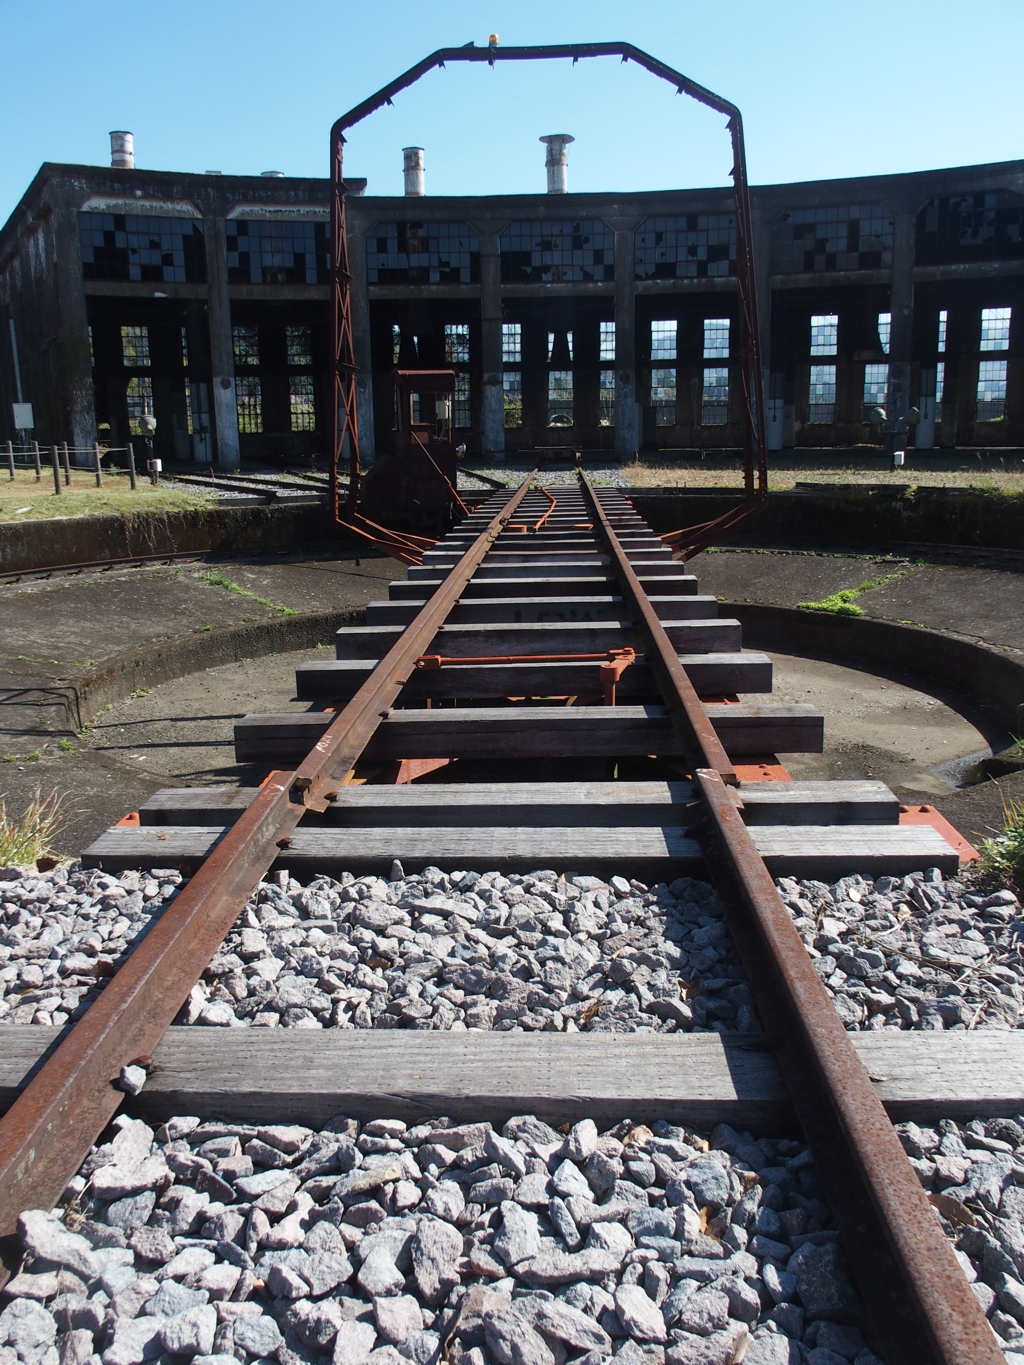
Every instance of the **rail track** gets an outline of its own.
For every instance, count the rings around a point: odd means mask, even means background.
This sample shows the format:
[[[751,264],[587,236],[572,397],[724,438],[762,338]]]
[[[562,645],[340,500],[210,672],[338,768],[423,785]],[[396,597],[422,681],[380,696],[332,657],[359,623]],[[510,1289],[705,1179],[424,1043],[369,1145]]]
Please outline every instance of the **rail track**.
[[[821,749],[823,719],[813,706],[739,705],[734,695],[771,692],[771,661],[741,649],[739,622],[727,620],[617,490],[597,489],[581,474],[579,488],[548,492],[528,478],[513,494],[496,493],[423,556],[385,602],[370,604],[366,625],[338,631],[337,660],[299,667],[296,694],[315,705],[307,712],[244,717],[235,728],[237,756],[273,769],[261,788],[175,789],[159,793],[140,811],[140,825],[114,827],[84,852],[85,866],[109,870],[178,866],[190,879],[85,1013],[48,1052],[0,1123],[0,1235],[10,1237],[22,1209],[52,1207],[124,1097],[115,1084],[125,1065],[145,1067],[262,877],[281,868],[302,880],[322,873],[387,874],[396,858],[407,872],[434,867],[620,875],[662,882],[693,872],[715,882],[765,1030],[738,1045],[776,1062],[842,1233],[874,1333],[888,1361],[980,1365],[1002,1354],[874,1089],[868,1069],[840,1021],[774,885],[776,875],[834,879],[852,871],[898,875],[927,866],[954,873],[958,854],[933,829],[898,825],[899,802],[881,783],[763,781],[783,776],[774,754]],[[458,1103],[465,1118],[522,1112],[505,1106],[544,1088],[530,1070],[547,1066],[549,1111],[572,1121],[587,1116],[599,1074],[626,1094],[632,1052],[641,1078],[659,1073],[661,1097],[686,1081],[672,1069],[701,1065],[695,1050],[668,1034],[649,1055],[621,1036],[495,1034],[478,1056],[464,1034],[373,1033],[330,1039],[335,1064],[353,1075],[326,1083],[335,1109],[351,1112],[357,1074],[375,1073],[378,1104],[384,1108],[401,1088],[399,1042],[414,1040],[420,1065],[436,1068],[419,1089],[437,1101],[438,1076],[473,1073]],[[260,1039],[248,1083],[288,1122],[300,1083],[259,1071]],[[659,1097],[632,1092],[639,1113],[657,1113]]]

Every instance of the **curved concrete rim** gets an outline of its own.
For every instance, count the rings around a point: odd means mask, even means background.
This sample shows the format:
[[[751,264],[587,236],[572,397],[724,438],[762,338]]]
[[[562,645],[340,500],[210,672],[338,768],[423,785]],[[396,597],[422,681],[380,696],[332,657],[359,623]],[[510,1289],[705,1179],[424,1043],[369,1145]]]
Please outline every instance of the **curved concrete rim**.
[[[882,675],[897,670],[952,687],[984,709],[1001,730],[1019,735],[1024,724],[1024,657],[955,634],[868,617],[848,617],[779,606],[720,602],[720,614],[741,620],[744,646],[861,667]],[[338,627],[364,624],[365,612],[360,608],[342,612],[328,610],[239,625],[213,632],[197,631],[189,635],[156,642],[118,655],[91,673],[62,684],[68,722],[76,729],[90,723],[105,706],[123,701],[133,691],[244,659],[331,645]]]

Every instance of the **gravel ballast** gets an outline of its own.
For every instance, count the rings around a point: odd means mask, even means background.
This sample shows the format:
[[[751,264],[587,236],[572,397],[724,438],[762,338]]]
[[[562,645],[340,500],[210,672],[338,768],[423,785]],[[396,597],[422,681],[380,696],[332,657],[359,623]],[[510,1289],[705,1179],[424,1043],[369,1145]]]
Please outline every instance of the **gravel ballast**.
[[[601,1135],[589,1119],[557,1132],[531,1115],[510,1119],[500,1131],[482,1123],[333,1120],[320,1133],[289,1124],[258,1127],[175,1118],[156,1131],[141,1120],[120,1116],[71,1184],[64,1209],[23,1213],[19,1226],[27,1255],[0,1315],[0,1361],[5,1365],[139,1365],[148,1360],[205,1365],[276,1361],[280,1365],[431,1365],[443,1359],[453,1365],[592,1365],[613,1355],[625,1365],[843,1365],[880,1365],[860,1331],[860,1308],[806,1148],[794,1139],[756,1139],[721,1125],[709,1137],[659,1121],[648,1127],[624,1121]]]

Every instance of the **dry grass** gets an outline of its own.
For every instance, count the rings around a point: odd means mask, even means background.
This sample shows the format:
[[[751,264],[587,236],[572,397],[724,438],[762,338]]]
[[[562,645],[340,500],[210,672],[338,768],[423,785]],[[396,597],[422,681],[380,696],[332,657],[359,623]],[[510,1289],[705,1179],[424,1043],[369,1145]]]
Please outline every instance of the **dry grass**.
[[[0,523],[44,520],[59,517],[192,510],[211,505],[211,499],[205,493],[151,486],[147,478],[140,478],[137,489],[132,491],[126,474],[104,473],[104,485],[97,489],[92,471],[72,468],[70,483],[59,496],[54,493],[52,469],[44,463],[42,480],[37,483],[34,472],[18,468],[13,483],[0,463]]]
[[[62,808],[65,797],[52,791],[49,796],[42,797],[37,786],[21,816],[8,816],[5,799],[0,799],[0,866],[23,866],[54,855],[53,850],[57,837],[67,818],[67,814]]]
[[[998,471],[983,472],[974,470],[936,471],[916,469],[909,463],[903,469],[825,468],[769,468],[769,488],[774,491],[792,489],[798,481],[827,484],[973,488],[983,491],[1012,494],[1024,492],[1024,472]],[[733,467],[716,467],[722,462],[715,456],[714,465],[681,468],[677,465],[641,458],[622,467],[623,479],[631,487],[678,487],[701,488],[742,486],[742,469],[738,457]]]

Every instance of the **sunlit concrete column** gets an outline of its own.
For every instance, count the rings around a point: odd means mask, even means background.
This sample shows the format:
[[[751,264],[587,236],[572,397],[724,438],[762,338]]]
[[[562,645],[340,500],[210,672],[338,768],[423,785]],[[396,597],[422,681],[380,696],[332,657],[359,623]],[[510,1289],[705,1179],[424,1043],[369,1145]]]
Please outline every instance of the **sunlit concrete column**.
[[[211,371],[211,402],[216,444],[216,462],[219,467],[229,470],[238,468],[240,458],[235,385],[232,325],[227,275],[226,230],[222,207],[214,204],[205,215],[204,222]]]
[[[481,353],[482,389],[481,410],[482,448],[485,457],[502,458],[505,451],[500,241],[498,231],[480,231],[479,236],[480,258]]]

